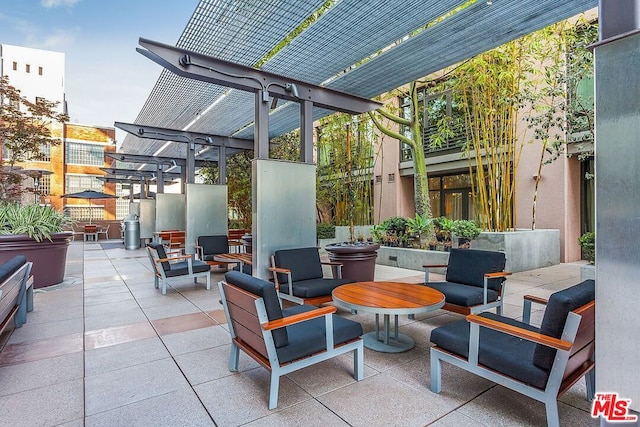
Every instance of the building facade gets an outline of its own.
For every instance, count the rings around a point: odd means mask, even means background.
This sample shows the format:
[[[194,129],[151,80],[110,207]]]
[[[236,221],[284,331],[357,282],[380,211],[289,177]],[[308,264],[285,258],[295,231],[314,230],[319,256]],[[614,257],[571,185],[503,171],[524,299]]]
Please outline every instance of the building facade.
[[[521,141],[519,159],[512,172],[515,188],[513,206],[513,221],[515,229],[532,229],[535,208],[535,229],[558,229],[560,233],[560,256],[562,262],[579,261],[582,257],[578,239],[582,233],[594,230],[593,131],[586,126],[574,126],[569,118],[578,103],[583,110],[577,122],[593,115],[593,75],[591,71],[574,80],[567,78],[564,85],[567,95],[566,102],[562,103],[566,108],[558,116],[564,116],[565,129],[556,131],[561,142],[557,158],[545,152],[545,147],[540,139],[536,139],[531,125],[521,117],[515,126],[517,138]],[[475,162],[470,162],[463,150],[468,133],[461,129],[435,147],[428,144],[430,134],[436,132],[438,114],[447,115],[451,122],[467,126],[464,116],[456,118],[456,105],[450,90],[437,91],[432,88],[422,88],[419,97],[420,108],[419,119],[422,123],[423,149],[425,153],[432,213],[434,217],[445,216],[450,219],[476,219],[470,170],[475,171],[478,166]],[[383,161],[376,161],[373,178],[375,223],[393,216],[413,217],[415,213],[414,199],[413,164],[410,149],[395,139],[378,132],[378,152],[382,153]],[[382,98],[391,103],[401,112],[409,105],[406,99],[386,93]],[[594,10],[585,16],[592,26],[597,17]],[[403,134],[403,129],[387,121],[385,125]],[[472,152],[472,156],[479,155],[486,168],[486,154]],[[567,44],[566,58],[570,56],[573,45]],[[438,81],[438,74],[424,80]],[[546,161],[539,169],[541,153]],[[570,64],[564,72],[569,75]]]
[[[49,204],[59,210],[63,210],[77,220],[116,220],[117,199],[100,199],[93,202],[84,199],[62,198],[62,195],[90,189],[116,195],[116,184],[103,182],[100,178],[106,174],[99,168],[109,166],[105,160],[105,152],[115,152],[115,129],[111,127],[92,126],[72,123],[52,124],[52,136],[60,140],[60,144],[40,147],[44,156],[43,160],[23,162],[19,165],[25,169],[42,171],[37,179],[25,178],[24,187],[37,187],[36,201],[41,204]],[[65,61],[63,53],[0,44],[0,74],[8,76],[9,84],[20,90],[22,96],[33,102],[43,99],[58,103],[56,109],[61,113],[67,111],[65,95]],[[26,194],[22,202],[31,202],[31,194]],[[9,154],[3,151],[3,157]]]

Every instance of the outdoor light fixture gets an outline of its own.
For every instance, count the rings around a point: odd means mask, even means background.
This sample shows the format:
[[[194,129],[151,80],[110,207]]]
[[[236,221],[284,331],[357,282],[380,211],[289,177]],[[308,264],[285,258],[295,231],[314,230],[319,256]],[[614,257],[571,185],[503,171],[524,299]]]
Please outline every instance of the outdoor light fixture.
[[[263,96],[262,102],[268,102],[269,94],[267,89],[271,86],[277,86],[282,88],[288,93],[292,94],[295,98],[300,98],[297,86],[293,83],[289,83],[283,84],[276,82],[272,82],[263,87],[263,91],[262,98]],[[273,104],[271,108],[276,108]]]
[[[295,83],[286,83],[284,84],[276,82],[272,82],[265,85],[260,79],[250,76],[239,75],[215,69],[206,65],[200,64],[193,62],[190,55],[184,54],[179,58],[178,62],[181,66],[186,67],[191,66],[191,65],[206,69],[210,71],[234,78],[243,79],[248,79],[256,82],[262,87],[262,102],[269,102],[269,95],[268,88],[271,86],[277,86],[282,88],[296,98],[300,97],[298,89]],[[273,104],[271,108],[276,108]]]

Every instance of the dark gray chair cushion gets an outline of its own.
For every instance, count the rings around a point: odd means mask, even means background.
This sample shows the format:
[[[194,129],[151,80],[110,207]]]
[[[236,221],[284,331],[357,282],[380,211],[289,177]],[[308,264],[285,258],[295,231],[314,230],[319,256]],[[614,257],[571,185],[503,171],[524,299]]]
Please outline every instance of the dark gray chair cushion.
[[[310,298],[330,295],[335,288],[341,285],[352,282],[352,280],[344,279],[330,279],[317,278],[294,282],[293,286],[294,290],[293,295],[302,298]],[[289,293],[289,286],[287,281],[280,283],[280,292]]]
[[[541,325],[540,330],[542,334],[557,338],[561,337],[566,321],[569,312],[574,310],[586,304],[595,299],[595,280],[586,280],[578,284],[563,290],[553,293],[549,298]],[[555,356],[556,350],[543,345],[537,345],[535,350],[533,362],[536,366],[547,370],[551,369]]]
[[[484,274],[504,271],[506,260],[505,254],[501,252],[493,251],[469,249],[451,249],[448,264],[445,281],[480,287],[484,287]],[[488,282],[488,288],[495,290],[499,290],[501,283],[506,279],[502,278],[490,279]]]
[[[469,307],[481,304],[483,303],[483,288],[456,283],[446,282],[430,282],[426,285],[441,292],[446,296],[446,302],[449,303],[465,307]],[[498,300],[498,294],[495,290],[487,289],[487,302],[492,302]]]
[[[291,278],[292,282],[296,282],[310,279],[323,278],[323,272],[318,249],[315,247],[301,248],[283,250],[279,250],[275,252],[274,256],[277,267],[291,269]],[[281,283],[287,283],[287,276],[284,274],[278,274],[278,281]]]
[[[183,261],[170,264],[170,269],[165,271],[165,275],[168,277],[174,277],[189,274],[188,265],[188,261]],[[206,272],[210,271],[211,267],[203,261],[196,260],[192,260],[192,269],[193,273],[199,273]]]
[[[536,366],[532,362],[536,344],[501,332],[486,328],[480,327],[479,343],[479,363],[489,368],[535,387],[544,388],[548,379],[549,371]],[[468,357],[470,323],[463,319],[435,329],[431,332],[430,340],[436,345],[447,351],[466,358]],[[518,327],[537,332],[538,329],[530,325],[508,318],[491,313],[485,311],[480,316],[500,321]]]
[[[23,255],[16,255],[1,265],[0,266],[0,284],[6,280],[21,267],[26,263],[26,257]]]
[[[165,249],[163,245],[158,243],[149,243],[148,246],[154,249],[157,253],[159,258],[162,259],[166,259],[167,257]],[[165,272],[169,271],[171,268],[170,262],[166,261],[161,263],[162,267]]]
[[[197,239],[197,245],[202,247],[203,261],[213,261],[215,256],[216,255],[230,252],[229,251],[228,238],[226,235],[210,235],[208,236],[199,236]]]
[[[289,339],[289,343],[287,346],[278,348],[277,352],[280,363],[284,363],[317,353],[326,349],[326,337],[325,318],[323,317],[313,319],[286,327]],[[334,315],[332,315],[334,331],[333,329],[334,345],[347,342],[362,336],[363,330],[360,323]],[[317,309],[317,307],[305,305],[301,305],[285,309],[283,313],[285,317],[295,314],[301,313]]]
[[[246,291],[262,298],[264,302],[268,320],[271,321],[281,319],[283,314],[275,287],[273,283],[236,271],[230,271],[225,274],[225,281]],[[273,337],[276,348],[282,347],[288,345],[288,337],[286,328],[281,328],[273,331]]]

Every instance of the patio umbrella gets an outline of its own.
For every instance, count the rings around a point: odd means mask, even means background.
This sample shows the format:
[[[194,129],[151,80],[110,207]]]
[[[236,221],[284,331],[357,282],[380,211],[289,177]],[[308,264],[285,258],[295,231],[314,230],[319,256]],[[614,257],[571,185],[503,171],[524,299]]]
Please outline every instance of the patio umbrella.
[[[60,197],[65,198],[70,198],[85,199],[89,200],[90,208],[92,205],[92,199],[100,199],[117,198],[117,196],[110,194],[105,193],[92,190],[84,190],[84,191],[73,193],[65,194]],[[91,225],[92,219],[92,214],[90,209],[89,222]]]

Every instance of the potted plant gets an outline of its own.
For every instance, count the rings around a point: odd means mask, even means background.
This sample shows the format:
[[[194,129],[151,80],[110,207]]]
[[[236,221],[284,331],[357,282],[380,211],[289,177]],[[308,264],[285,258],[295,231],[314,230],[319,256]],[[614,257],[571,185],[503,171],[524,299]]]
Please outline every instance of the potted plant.
[[[481,231],[480,227],[478,226],[476,222],[469,220],[455,220],[451,226],[451,233],[458,238],[458,248],[468,248],[470,244],[470,241],[476,239],[479,235]]]
[[[14,203],[0,203],[0,262],[4,262],[17,254],[24,254],[28,260],[33,262],[32,273],[34,277],[34,288],[53,285],[63,281],[66,261],[67,248],[71,241],[72,231],[64,231],[65,227],[71,225],[74,221],[62,213],[57,211],[50,206],[30,205],[21,205]]]
[[[415,218],[410,218],[406,220],[407,227],[407,231],[418,236],[419,242],[419,247],[423,249],[427,247],[427,240],[428,234],[432,229],[433,225],[432,223],[432,219],[425,215],[421,215],[416,212]]]
[[[580,246],[582,250],[582,258],[586,260],[591,264],[595,264],[595,232],[586,232],[579,237],[578,241]]]

